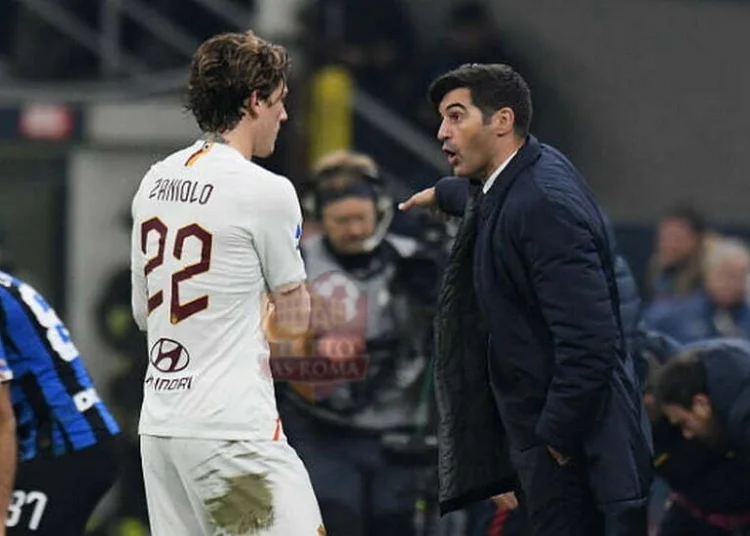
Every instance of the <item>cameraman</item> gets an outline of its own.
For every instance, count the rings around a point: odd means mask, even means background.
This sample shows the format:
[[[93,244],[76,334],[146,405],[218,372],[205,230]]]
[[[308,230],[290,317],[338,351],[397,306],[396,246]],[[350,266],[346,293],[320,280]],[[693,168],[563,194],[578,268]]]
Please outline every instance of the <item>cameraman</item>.
[[[313,303],[314,328],[306,340],[295,343],[297,355],[356,363],[361,377],[323,378],[324,383],[290,382],[280,390],[280,411],[285,431],[308,468],[329,536],[357,536],[369,534],[413,534],[412,519],[415,504],[414,469],[394,463],[383,449],[383,435],[396,431],[411,434],[427,428],[430,386],[427,375],[431,320],[439,271],[438,261],[415,239],[388,234],[394,207],[373,160],[365,155],[339,151],[323,157],[314,170],[313,192],[304,200],[305,208],[319,221],[322,234],[301,241]],[[275,358],[289,356],[288,349],[275,351]]]

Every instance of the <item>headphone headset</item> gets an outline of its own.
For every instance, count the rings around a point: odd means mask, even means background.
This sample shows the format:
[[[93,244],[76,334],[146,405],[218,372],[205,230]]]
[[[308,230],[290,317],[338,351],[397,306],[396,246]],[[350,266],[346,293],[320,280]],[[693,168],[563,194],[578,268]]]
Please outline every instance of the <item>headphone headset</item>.
[[[377,214],[377,225],[374,234],[365,240],[363,246],[364,251],[368,252],[374,250],[386,236],[394,217],[394,201],[387,191],[385,184],[379,173],[375,173],[360,166],[341,165],[326,168],[314,175],[307,188],[307,192],[302,198],[302,208],[314,218],[320,221],[322,217],[321,191],[327,182],[342,175],[351,176],[356,179],[363,179],[372,190]]]

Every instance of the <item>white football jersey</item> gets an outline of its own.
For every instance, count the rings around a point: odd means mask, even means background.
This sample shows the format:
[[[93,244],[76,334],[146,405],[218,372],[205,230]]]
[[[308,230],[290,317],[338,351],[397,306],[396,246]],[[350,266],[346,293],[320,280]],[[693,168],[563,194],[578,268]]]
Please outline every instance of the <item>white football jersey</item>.
[[[144,177],[132,203],[133,227],[131,254],[133,316],[141,329],[147,330],[149,358],[139,430],[144,435],[240,440],[277,438],[281,434],[269,364],[269,348],[261,327],[263,298],[266,292],[287,284],[305,280],[306,274],[298,246],[303,218],[292,182],[244,158],[238,151],[226,145],[200,141],[154,165]]]

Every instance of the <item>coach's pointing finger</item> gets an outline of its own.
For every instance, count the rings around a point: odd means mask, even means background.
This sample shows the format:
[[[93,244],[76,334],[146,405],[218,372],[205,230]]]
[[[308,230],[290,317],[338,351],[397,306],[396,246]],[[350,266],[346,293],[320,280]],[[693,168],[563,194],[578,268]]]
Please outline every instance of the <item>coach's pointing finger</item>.
[[[437,209],[437,205],[435,188],[431,187],[416,193],[406,200],[398,205],[399,210],[406,211],[414,207],[420,207],[433,210]]]

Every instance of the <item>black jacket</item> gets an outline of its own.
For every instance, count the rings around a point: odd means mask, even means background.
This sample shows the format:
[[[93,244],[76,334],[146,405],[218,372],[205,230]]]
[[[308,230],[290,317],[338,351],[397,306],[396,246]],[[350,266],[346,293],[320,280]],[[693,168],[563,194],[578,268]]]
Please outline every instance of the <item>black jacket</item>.
[[[486,320],[479,310],[473,280],[473,261],[476,238],[476,198],[471,194],[444,273],[435,319],[435,347],[434,384],[438,418],[437,430],[439,450],[438,468],[440,485],[439,494],[441,512],[445,513],[481,499],[512,490],[516,481],[510,460],[506,435],[501,423],[491,390],[487,364],[487,354],[489,337]],[[462,190],[468,183],[458,185]]]
[[[614,258],[604,218],[576,169],[556,149],[541,145],[531,135],[480,203],[472,272],[479,308],[489,331],[488,380],[502,424],[510,444],[520,450],[546,443],[588,465],[591,489],[601,509],[610,512],[643,504],[647,497],[651,471],[649,427],[639,392],[632,359],[624,342]],[[456,179],[447,179],[437,185],[438,201],[447,212],[459,213],[466,196]],[[453,473],[461,473],[474,457],[453,458]],[[508,476],[499,468],[492,478],[486,474],[481,481],[500,481]],[[489,386],[478,384],[464,388],[474,396]],[[471,452],[470,445],[452,452]],[[466,442],[481,440],[470,434]],[[453,331],[451,337],[463,337]]]
[[[738,459],[750,466],[750,343],[744,340],[724,339],[717,339],[695,343],[685,346],[685,351],[701,350],[706,368],[708,394],[715,413],[727,434],[728,440]]]
[[[641,301],[637,285],[631,270],[627,262],[623,257],[618,255],[615,261],[615,275],[618,286],[620,302],[620,312],[623,330],[626,340],[630,344],[638,335],[640,326],[641,310]],[[610,243],[613,243],[613,238],[610,238]]]

